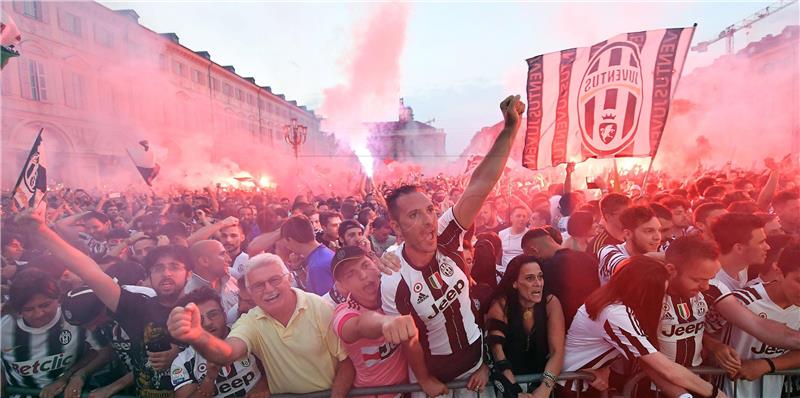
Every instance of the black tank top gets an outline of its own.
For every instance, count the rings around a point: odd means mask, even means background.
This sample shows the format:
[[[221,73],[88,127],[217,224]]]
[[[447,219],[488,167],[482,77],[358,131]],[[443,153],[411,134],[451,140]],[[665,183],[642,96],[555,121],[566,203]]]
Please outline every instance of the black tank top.
[[[523,323],[523,312],[517,297],[508,297],[506,309],[507,324],[506,339],[503,349],[507,359],[511,362],[513,374],[520,374],[543,373],[549,354],[547,327],[547,318],[546,303],[550,296],[546,296],[541,302],[534,305],[533,310],[534,324],[530,334],[526,333]]]

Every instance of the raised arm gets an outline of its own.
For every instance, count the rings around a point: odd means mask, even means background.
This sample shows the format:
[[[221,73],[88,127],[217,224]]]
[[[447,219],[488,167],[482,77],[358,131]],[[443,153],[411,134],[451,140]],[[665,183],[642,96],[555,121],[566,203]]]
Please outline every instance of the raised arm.
[[[800,350],[800,331],[793,330],[778,322],[767,319],[762,319],[742,305],[733,295],[728,295],[719,300],[714,306],[726,320],[745,332],[770,345],[793,350]]]
[[[233,216],[230,216],[218,222],[201,228],[196,231],[190,235],[187,241],[190,246],[198,241],[210,239],[212,235],[216,233],[220,230],[227,227],[234,226],[239,224],[239,219]]]
[[[484,158],[472,173],[470,180],[463,194],[453,208],[454,217],[460,225],[466,228],[471,226],[483,203],[494,187],[502,174],[518,131],[520,126],[521,116],[525,109],[525,105],[519,100],[519,96],[510,96],[500,103],[500,108],[505,121],[503,129],[498,135],[492,146]]]
[[[246,252],[250,256],[254,256],[260,253],[265,252],[276,244],[280,239],[280,229],[272,232],[263,233],[257,236],[248,244]]]
[[[76,225],[79,220],[89,212],[79,212],[75,214],[62,219],[55,222],[54,227],[55,232],[69,242],[75,243],[79,241],[78,236],[80,231]]]
[[[32,231],[32,236],[36,237],[42,246],[58,258],[63,261],[66,268],[80,277],[89,287],[93,289],[99,299],[112,311],[116,311],[118,305],[121,292],[119,285],[99,267],[97,263],[85,254],[68,243],[52,230],[45,225],[43,214],[35,212],[31,208],[19,214],[17,219],[20,224],[28,227]]]

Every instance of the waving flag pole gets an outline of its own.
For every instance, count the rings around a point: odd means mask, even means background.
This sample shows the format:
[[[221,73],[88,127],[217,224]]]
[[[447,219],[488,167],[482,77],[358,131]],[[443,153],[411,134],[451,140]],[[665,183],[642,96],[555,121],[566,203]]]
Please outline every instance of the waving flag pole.
[[[154,155],[147,140],[138,141],[138,146],[126,148],[126,152],[134,164],[148,186],[152,187],[152,182],[158,174],[160,170],[160,165],[156,163]]]
[[[42,163],[42,154],[41,147],[43,127],[39,131],[12,192],[13,198],[17,206],[21,209],[32,207],[37,207],[41,202],[47,190],[46,169]]]
[[[657,154],[658,149],[660,145],[660,138],[655,147],[652,155],[649,162],[648,168],[643,180],[641,187],[643,193],[646,193],[646,184],[648,180],[651,173],[654,160]],[[691,43],[698,23],[694,23],[689,42]],[[676,91],[682,74],[678,73],[675,84],[675,91]],[[680,70],[682,70],[685,63],[685,56],[682,62]],[[667,120],[665,115],[665,125]],[[667,113],[669,109],[668,107]]]

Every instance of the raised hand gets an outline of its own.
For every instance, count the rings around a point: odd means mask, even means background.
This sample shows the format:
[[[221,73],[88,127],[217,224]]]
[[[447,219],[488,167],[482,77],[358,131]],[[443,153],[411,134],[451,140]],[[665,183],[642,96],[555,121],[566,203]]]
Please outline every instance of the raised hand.
[[[520,101],[520,95],[513,95],[508,97],[500,103],[500,108],[504,118],[505,123],[505,127],[509,127],[518,128],[519,124],[521,120],[521,116],[525,110],[525,104]]]
[[[176,307],[171,311],[167,322],[167,326],[171,336],[177,340],[190,344],[197,342],[205,332],[201,326],[200,311],[194,303],[190,303],[185,307]]]
[[[412,317],[408,315],[394,317],[391,321],[383,324],[382,329],[383,334],[386,341],[392,344],[399,344],[405,341],[407,341],[417,336],[417,329]]]

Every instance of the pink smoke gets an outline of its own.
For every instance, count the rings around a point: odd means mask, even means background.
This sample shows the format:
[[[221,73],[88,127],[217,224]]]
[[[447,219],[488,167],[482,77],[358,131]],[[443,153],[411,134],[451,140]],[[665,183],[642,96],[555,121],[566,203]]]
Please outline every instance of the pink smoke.
[[[376,5],[364,19],[363,23],[356,26],[352,32],[353,44],[349,53],[344,55],[343,60],[346,70],[344,83],[324,90],[324,99],[319,112],[327,117],[323,123],[323,130],[335,133],[338,138],[346,141],[359,158],[365,171],[370,175],[374,162],[367,149],[368,130],[364,123],[370,122],[392,120],[396,117],[398,99],[400,95],[400,62],[406,38],[406,28],[410,7],[410,3],[396,2]]]

